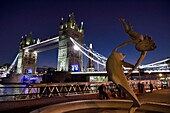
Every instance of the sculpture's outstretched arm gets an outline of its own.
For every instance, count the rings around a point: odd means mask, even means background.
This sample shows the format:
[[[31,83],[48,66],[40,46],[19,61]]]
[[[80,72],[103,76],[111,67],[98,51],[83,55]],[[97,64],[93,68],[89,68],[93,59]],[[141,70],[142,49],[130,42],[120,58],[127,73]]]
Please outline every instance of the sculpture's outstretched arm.
[[[120,48],[129,44],[136,44],[136,41],[135,40],[131,40],[126,42],[125,42],[121,44],[114,49],[114,51],[116,51]]]
[[[125,20],[126,19],[120,18],[119,19],[123,26],[126,33],[130,32],[128,31],[133,31],[131,26],[126,23]]]
[[[141,54],[141,55],[135,65],[133,69],[132,67],[132,71],[131,69],[126,76],[129,76],[141,63],[144,58],[145,58],[147,51],[143,51]]]

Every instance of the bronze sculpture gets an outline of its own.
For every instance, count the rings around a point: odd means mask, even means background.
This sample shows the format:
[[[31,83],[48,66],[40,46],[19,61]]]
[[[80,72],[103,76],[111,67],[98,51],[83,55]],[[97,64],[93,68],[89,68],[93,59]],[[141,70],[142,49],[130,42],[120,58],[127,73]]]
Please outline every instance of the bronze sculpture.
[[[156,47],[155,43],[149,35],[146,35],[144,38],[142,34],[138,34],[138,33],[133,31],[132,26],[127,24],[124,19],[121,18],[119,19],[123,26],[125,31],[129,36],[132,40],[125,42],[116,47],[112,52],[112,53],[109,57],[106,63],[106,68],[109,78],[121,89],[128,95],[132,98],[133,102],[133,104],[130,110],[129,111],[130,113],[134,113],[137,108],[140,107],[141,104],[133,91],[129,85],[127,81],[127,79],[124,73],[122,65],[126,67],[132,67],[132,68],[127,75],[127,76],[131,74],[140,64],[146,55],[147,51],[151,51],[155,49]],[[135,49],[142,53],[141,54],[141,55],[135,65],[134,67],[132,64],[131,64],[124,61],[123,60],[125,56],[121,53],[116,51],[120,48],[129,44],[135,44]]]

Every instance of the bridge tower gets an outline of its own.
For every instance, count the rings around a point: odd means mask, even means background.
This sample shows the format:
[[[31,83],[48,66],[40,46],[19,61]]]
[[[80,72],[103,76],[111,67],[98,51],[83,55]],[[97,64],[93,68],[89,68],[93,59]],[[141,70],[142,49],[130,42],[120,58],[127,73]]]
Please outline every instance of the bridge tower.
[[[57,70],[60,71],[82,71],[83,69],[83,54],[79,51],[75,49],[73,44],[70,40],[70,36],[71,37],[80,44],[82,45],[84,42],[84,33],[83,22],[81,22],[81,26],[79,28],[75,19],[75,18],[74,14],[72,13],[73,14],[69,14],[69,17],[67,22],[64,22],[62,17],[61,20],[59,32],[59,40],[58,57],[58,61]]]
[[[20,40],[19,53],[17,67],[17,73],[20,74],[34,74],[36,73],[37,63],[37,53],[35,51],[31,51],[26,49],[23,49],[23,48],[32,44],[36,42],[33,41],[33,36],[31,32],[28,36],[26,35],[21,37],[23,38]]]

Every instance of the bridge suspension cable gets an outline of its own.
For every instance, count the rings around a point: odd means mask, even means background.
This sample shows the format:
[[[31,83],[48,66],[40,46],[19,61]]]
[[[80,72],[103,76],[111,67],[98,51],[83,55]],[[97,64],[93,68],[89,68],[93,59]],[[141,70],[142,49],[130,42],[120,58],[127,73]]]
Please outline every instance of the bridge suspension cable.
[[[103,59],[106,63],[107,58],[93,50],[88,47],[89,46],[84,45],[85,47],[82,46],[78,43],[72,38],[70,36],[71,41],[75,43],[75,45],[76,45],[86,51],[92,54],[94,54],[92,55],[99,59]]]
[[[19,54],[17,54],[14,60],[10,66],[4,73],[0,75],[0,78],[5,77],[6,77],[6,76],[11,70],[14,66],[18,58]]]
[[[93,51],[92,49],[88,48],[82,46],[78,43],[72,38],[70,37],[71,42],[76,46],[79,47],[79,51],[83,53],[84,55],[92,60],[97,63],[104,66],[106,65],[106,62],[107,58],[103,56],[98,53]],[[97,58],[97,60],[90,56],[86,53],[86,52],[90,53],[96,58]],[[85,52],[83,51],[87,51]]]
[[[159,68],[167,66],[170,66],[165,62],[170,61],[170,58],[165,58],[167,59],[162,60],[152,63],[144,65],[141,65],[140,67],[141,69],[146,68]]]
[[[71,42],[78,47],[79,47],[79,50],[86,56],[95,62],[101,65],[106,66],[106,64],[107,58],[98,53],[85,45],[83,46],[81,45],[72,38],[70,37]],[[168,67],[167,69],[169,69],[168,65],[166,62],[170,60],[170,58],[169,58],[156,62],[144,65],[141,65],[137,67],[140,69],[146,69],[146,68],[148,69],[153,68],[157,68],[162,69],[164,67]],[[95,58],[95,59],[87,54],[86,52],[91,53]],[[123,67],[125,71],[127,71],[131,69],[132,68],[129,68]]]

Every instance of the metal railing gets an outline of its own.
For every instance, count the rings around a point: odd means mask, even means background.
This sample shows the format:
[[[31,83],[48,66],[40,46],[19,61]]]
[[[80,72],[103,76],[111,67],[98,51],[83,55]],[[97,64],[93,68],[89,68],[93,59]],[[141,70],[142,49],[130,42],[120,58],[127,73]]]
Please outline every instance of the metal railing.
[[[3,83],[1,84],[0,85],[0,101],[9,101],[13,100],[11,101],[15,100],[15,96],[21,94],[21,91],[27,86],[29,85],[26,83]]]
[[[6,91],[4,92],[8,92],[9,90],[13,90],[17,89],[17,94],[16,92],[11,94],[10,93],[6,94],[2,94],[1,91],[3,90],[0,90],[0,101],[4,101],[25,100],[41,98],[46,97],[62,96],[79,95],[87,94],[92,93],[98,93],[98,87],[102,84],[104,84],[106,87],[106,92],[112,92],[116,94],[117,92],[116,85],[111,82],[72,82],[70,83],[45,83],[27,84],[17,84],[7,85],[9,86],[4,85],[5,87],[0,86],[1,89],[5,89],[6,87]],[[138,89],[136,85],[135,87],[134,85],[133,90],[136,94],[138,93]],[[145,88],[145,92],[150,92],[146,86]],[[155,89],[153,90],[157,90],[159,89]]]
[[[105,84],[106,86],[106,90],[109,90],[109,86],[111,82],[72,82],[70,83],[44,83],[28,84],[24,84],[25,85],[23,86],[17,86],[18,84],[17,84],[10,86],[9,85],[4,87],[1,86],[2,89],[11,90],[19,89],[21,90],[16,92],[18,93],[8,94],[0,94],[0,100],[2,101],[25,100],[40,98],[45,97],[62,96],[74,95],[78,95],[90,93],[98,93],[98,88],[101,84]],[[24,85],[22,84],[20,84],[20,85]],[[2,99],[3,98],[5,99]]]
[[[33,84],[28,84],[28,86],[23,89],[20,95],[16,95],[16,99],[32,99],[46,97],[60,96],[73,95],[83,94],[90,93],[98,93],[98,88],[101,84],[105,84],[107,86],[106,89],[108,89],[109,85],[112,82],[75,82],[71,83],[49,83]]]

